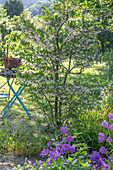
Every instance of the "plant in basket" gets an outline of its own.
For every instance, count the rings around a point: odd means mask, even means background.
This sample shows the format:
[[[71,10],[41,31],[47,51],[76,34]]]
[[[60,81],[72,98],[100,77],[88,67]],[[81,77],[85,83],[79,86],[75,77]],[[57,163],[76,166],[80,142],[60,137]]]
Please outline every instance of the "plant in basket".
[[[11,57],[13,56],[8,57],[8,47],[9,47],[7,44],[7,53],[6,55],[4,51],[3,60],[5,67],[6,68],[10,70],[13,68],[17,68],[20,67],[21,59],[22,58],[17,58]]]
[[[3,55],[3,61],[6,69],[7,68],[11,70],[12,68],[16,68],[20,67],[21,59],[22,58],[13,58],[12,56],[8,57],[8,55]]]
[[[9,78],[15,78],[16,77],[15,72],[17,71],[13,70],[12,69],[12,68],[16,68],[20,67],[21,59],[22,58],[13,58],[12,56],[8,57],[8,55],[4,54],[3,56],[3,60],[5,67],[6,68],[1,70],[2,74],[2,76]]]

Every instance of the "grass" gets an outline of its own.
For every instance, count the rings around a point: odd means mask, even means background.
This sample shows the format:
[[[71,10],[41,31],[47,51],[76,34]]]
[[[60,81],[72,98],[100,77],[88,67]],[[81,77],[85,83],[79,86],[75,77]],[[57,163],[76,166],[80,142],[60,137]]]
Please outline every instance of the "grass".
[[[6,115],[0,122],[0,139],[1,137],[0,147],[1,153],[6,154],[14,153],[16,155],[28,155],[26,156],[35,155],[39,155],[39,154],[45,145],[47,141],[50,138],[52,138],[52,135],[48,133],[45,132],[45,125],[46,123],[42,123],[42,121],[43,116],[39,114],[36,104],[29,100],[29,95],[26,94],[24,90],[20,96],[20,98],[25,105],[29,112],[32,118],[33,119],[29,119],[29,118],[17,99]],[[0,112],[4,108],[7,103],[7,100],[3,99],[4,100],[0,99]],[[1,92],[8,93],[8,89],[9,90],[7,85],[5,85]],[[6,81],[6,79],[1,77],[0,82],[1,87]],[[16,85],[14,82],[13,84],[13,88],[17,91],[19,87],[19,85]],[[11,91],[10,98],[14,97],[13,96],[13,93]]]
[[[1,153],[2,155],[6,154],[22,155],[26,155],[27,157],[35,155],[38,159],[40,151],[46,146],[47,141],[54,138],[55,134],[52,134],[48,132],[50,131],[46,131],[47,125],[46,121],[44,119],[44,115],[40,114],[41,112],[37,105],[37,103],[35,103],[29,100],[29,94],[27,94],[24,90],[20,96],[20,97],[22,101],[23,102],[30,113],[32,119],[29,119],[29,118],[18,101],[17,99],[16,101],[6,115],[0,122],[0,140],[1,138],[0,147]],[[98,103],[100,107],[96,104],[96,108],[95,110],[95,105],[92,110],[87,109],[89,108],[88,104],[87,106],[86,104],[87,110],[84,110],[84,113],[80,114],[78,118],[78,123],[74,122],[74,128],[76,128],[79,134],[80,133],[82,132],[82,136],[80,136],[80,141],[84,141],[85,142],[89,145],[91,151],[91,146],[94,150],[94,148],[98,150],[99,146],[97,141],[98,135],[98,133],[102,130],[101,125],[102,120],[103,120],[108,117],[107,116],[110,110],[109,108],[101,109],[101,104],[102,98],[98,96],[100,96],[102,89],[105,89],[111,83],[108,79],[108,75],[105,71],[106,67],[104,63],[102,64],[96,64],[91,67],[86,69],[81,75],[78,80],[77,78],[71,75],[67,78],[69,82],[84,86],[85,87],[91,91],[90,95],[86,97],[88,98],[89,96],[90,100],[94,100],[93,99]],[[0,100],[0,111],[4,108],[7,102],[6,100]],[[14,83],[12,88],[14,88],[16,92],[20,86]],[[0,85],[2,85],[6,80],[5,78],[1,78],[0,81]],[[8,86],[6,85],[3,90],[6,94],[8,91]],[[11,91],[11,96],[12,98],[13,94]]]

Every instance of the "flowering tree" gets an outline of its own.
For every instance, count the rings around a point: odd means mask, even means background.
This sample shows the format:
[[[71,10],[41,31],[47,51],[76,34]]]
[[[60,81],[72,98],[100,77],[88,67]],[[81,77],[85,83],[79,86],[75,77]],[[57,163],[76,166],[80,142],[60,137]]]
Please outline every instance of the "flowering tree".
[[[20,52],[26,62],[29,74],[28,78],[29,80],[29,84],[31,88],[30,92],[33,94],[33,98],[37,101],[44,114],[52,121],[54,125],[60,125],[71,116],[81,102],[80,95],[82,93],[86,93],[87,90],[73,82],[74,81],[69,79],[72,77],[77,80],[77,79],[85,68],[91,65],[97,58],[97,42],[94,22],[96,18],[91,19],[92,15],[88,7],[87,3],[80,3],[77,1],[64,0],[60,0],[59,2],[52,4],[52,12],[44,7],[43,8],[43,17],[44,30],[37,29],[26,16],[22,15],[23,33],[25,33],[24,41],[22,40],[21,44],[25,43],[26,38],[28,40],[26,42],[28,50],[26,49]],[[22,73],[22,77],[26,76],[26,72]],[[29,43],[31,39],[32,43]]]
[[[29,81],[30,91],[33,101],[38,102],[38,105],[43,112],[46,116],[54,125],[61,126],[63,122],[67,120],[76,113],[79,107],[83,107],[83,103],[88,105],[88,101],[85,97],[89,95],[89,90],[78,84],[78,80],[82,72],[85,68],[90,66],[94,61],[98,59],[97,50],[98,43],[96,37],[97,33],[96,30],[98,26],[96,21],[96,17],[93,13],[92,6],[90,3],[85,1],[81,3],[79,1],[67,0],[61,0],[52,4],[52,10],[43,7],[43,15],[41,19],[43,26],[42,30],[35,24],[34,26],[32,18],[25,13],[21,16],[21,20],[23,35],[18,32],[14,32],[12,40],[13,42],[14,37],[21,37],[19,45],[15,49],[15,54],[18,54],[22,56],[24,61],[23,68],[27,68],[27,72],[22,72],[21,77],[27,76]]]

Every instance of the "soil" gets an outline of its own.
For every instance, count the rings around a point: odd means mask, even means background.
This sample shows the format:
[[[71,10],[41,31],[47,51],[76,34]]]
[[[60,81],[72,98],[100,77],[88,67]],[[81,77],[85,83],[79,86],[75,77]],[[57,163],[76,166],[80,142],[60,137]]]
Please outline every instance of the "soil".
[[[14,166],[20,165],[23,166],[25,162],[26,157],[22,156],[14,156],[12,157],[11,155],[7,155],[9,156],[0,157],[0,170],[13,170]],[[35,163],[37,159],[34,157],[30,158],[29,158],[26,160],[33,161],[31,162]]]

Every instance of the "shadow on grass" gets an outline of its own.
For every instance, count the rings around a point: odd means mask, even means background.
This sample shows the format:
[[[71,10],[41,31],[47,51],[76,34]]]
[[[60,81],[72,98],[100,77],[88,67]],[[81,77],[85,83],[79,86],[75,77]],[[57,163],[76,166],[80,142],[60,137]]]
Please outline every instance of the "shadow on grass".
[[[20,154],[21,155],[26,154],[30,155],[35,154],[39,154],[41,150],[46,144],[46,142],[54,137],[54,134],[50,134],[49,132],[45,131],[46,122],[43,122],[44,116],[45,115],[41,115],[37,105],[31,101],[27,100],[28,95],[23,91],[22,95],[20,97],[22,101],[23,102],[30,113],[32,119],[30,120],[26,113],[18,101],[19,100],[16,101],[8,112],[8,113],[4,118],[3,124],[2,125],[4,126],[0,126],[0,131],[4,134],[6,135],[4,140],[3,141],[4,147],[6,150],[7,152],[10,150],[16,155]],[[108,80],[107,82],[108,76],[102,66],[101,66],[96,67],[95,65],[95,68],[89,69],[82,73],[80,78],[76,79],[76,76],[69,76],[68,81],[75,83],[75,82],[82,86],[90,88],[101,87],[103,88],[109,84]],[[6,145],[6,141],[8,141],[9,142],[9,137],[13,137],[14,147],[10,140],[10,143],[6,148],[5,147]],[[1,101],[0,104],[0,109],[2,109],[5,105],[5,101]],[[7,122],[6,125],[4,122],[7,121],[12,125],[7,126]],[[96,97],[98,97],[98,96],[101,91],[100,90]],[[11,94],[11,98],[13,96],[12,92]],[[9,127],[10,131],[7,131]],[[3,146],[2,144],[0,147],[2,148]],[[15,88],[16,90],[16,86],[15,84]]]

